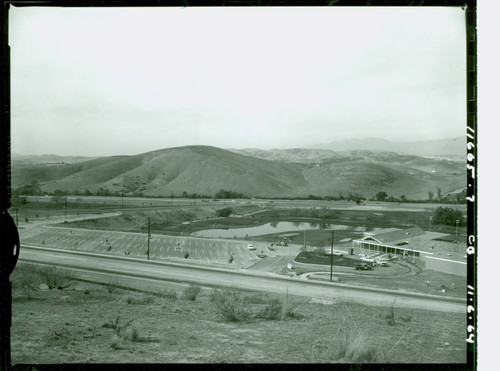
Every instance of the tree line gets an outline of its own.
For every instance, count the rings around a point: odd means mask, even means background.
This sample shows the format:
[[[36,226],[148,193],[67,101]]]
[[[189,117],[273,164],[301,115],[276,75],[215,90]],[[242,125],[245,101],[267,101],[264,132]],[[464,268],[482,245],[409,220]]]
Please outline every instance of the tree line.
[[[311,194],[303,197],[267,197],[253,196],[256,198],[271,199],[298,200],[318,200],[335,201],[342,200],[353,201],[359,204],[366,200],[389,202],[404,202],[415,203],[434,202],[452,204],[465,204],[467,195],[465,189],[460,192],[444,196],[440,188],[437,186],[435,191],[428,191],[428,198],[418,200],[408,199],[404,194],[397,197],[391,196],[385,191],[380,191],[371,197],[355,192],[350,192],[344,195],[341,191],[336,195],[315,195]],[[13,200],[17,199],[22,196],[51,195],[63,194],[68,195],[86,196],[129,197],[143,197],[164,198],[169,196],[167,195],[155,196],[145,195],[142,191],[132,179],[127,179],[127,187],[119,191],[113,191],[105,187],[100,187],[93,191],[88,189],[78,190],[56,190],[53,192],[43,192],[39,183],[35,180],[12,191],[12,196]],[[248,195],[243,193],[230,190],[221,189],[213,195],[183,192],[177,195],[172,192],[168,195],[172,198],[183,198],[196,199],[203,198],[226,199],[247,199],[252,198]]]

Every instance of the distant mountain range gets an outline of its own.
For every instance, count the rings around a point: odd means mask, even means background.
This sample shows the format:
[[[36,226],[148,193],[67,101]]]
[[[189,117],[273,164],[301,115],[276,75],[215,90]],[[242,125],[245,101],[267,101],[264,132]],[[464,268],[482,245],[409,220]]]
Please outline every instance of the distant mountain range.
[[[466,152],[466,135],[456,137],[437,140],[422,141],[396,142],[387,140],[380,138],[370,138],[346,140],[311,146],[308,148],[315,149],[324,149],[338,151],[363,150],[380,151],[385,151],[403,153],[412,155],[435,156],[442,156],[452,158],[465,158]]]
[[[53,154],[35,155],[29,155],[13,154],[12,157],[13,161],[18,164],[20,163],[31,164],[35,163],[40,164],[75,163],[86,161],[93,159],[98,157],[69,156],[61,156]]]
[[[184,192],[211,196],[223,189],[241,193],[253,197],[305,197],[309,195],[334,196],[357,193],[370,198],[380,191],[384,191],[390,196],[398,197],[404,195],[409,199],[426,199],[430,190],[436,193],[436,187],[440,188],[444,194],[465,188],[466,176],[464,161],[455,161],[394,153],[385,151],[357,151],[353,150],[338,152],[314,149],[261,150],[251,149],[231,151],[209,146],[185,146],[154,151],[132,156],[113,156],[62,164],[19,161],[14,157],[12,165],[12,185],[14,189],[37,180],[43,192],[51,192],[56,190],[79,191],[90,190],[93,194],[101,187],[110,191],[131,194],[139,192],[152,196],[180,195]]]

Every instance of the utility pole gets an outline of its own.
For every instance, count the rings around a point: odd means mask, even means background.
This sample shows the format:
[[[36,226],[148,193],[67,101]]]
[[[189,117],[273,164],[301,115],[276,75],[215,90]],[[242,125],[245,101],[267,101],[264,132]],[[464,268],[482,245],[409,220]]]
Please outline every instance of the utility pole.
[[[431,231],[431,228],[432,216],[429,216],[429,231]]]
[[[147,240],[147,258],[149,261],[150,257],[150,217],[148,217],[148,223]]]
[[[67,195],[66,193],[65,198],[64,212],[65,220],[67,216]]]
[[[456,237],[458,234],[458,228],[459,220],[456,220]]]
[[[121,198],[121,205],[123,209],[124,206],[124,194],[122,191]]]
[[[334,235],[334,231],[332,231],[332,235],[331,252],[331,261],[330,278],[330,282],[334,281],[333,280],[333,253]]]

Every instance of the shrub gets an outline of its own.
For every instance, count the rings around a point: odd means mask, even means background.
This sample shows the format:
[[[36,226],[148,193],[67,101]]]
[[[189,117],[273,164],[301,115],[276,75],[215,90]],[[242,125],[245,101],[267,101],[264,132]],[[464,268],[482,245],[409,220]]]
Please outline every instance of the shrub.
[[[391,307],[389,311],[385,316],[385,318],[387,321],[389,325],[395,325],[395,314],[394,307]]]
[[[123,335],[126,340],[137,342],[141,340],[139,333],[139,332],[136,326],[131,326],[126,329],[125,330]]]
[[[135,296],[127,296],[126,298],[126,302],[129,304],[136,304],[134,305],[141,304],[150,304],[154,302],[154,298],[151,296],[139,296],[141,297]]]
[[[374,346],[370,345],[368,342],[369,337],[366,333],[349,329],[340,337],[340,344],[335,344],[334,339],[326,344],[324,341],[318,341],[312,345],[308,353],[308,358],[313,362],[329,362],[333,361],[345,363],[382,363],[386,362],[386,358],[382,351]]]
[[[237,322],[242,321],[248,318],[249,314],[246,304],[242,298],[240,293],[232,289],[226,289],[222,290],[216,289],[211,293],[210,300],[215,306],[222,318],[227,321],[232,322]]]
[[[114,293],[117,288],[118,288],[116,284],[109,284],[108,286],[107,284],[107,289],[108,293],[112,294],[113,293]]]
[[[114,335],[112,339],[110,344],[111,348],[115,349],[116,350],[122,349],[122,346],[120,338],[118,336]]]
[[[412,317],[411,315],[405,316],[399,315],[400,318],[405,322],[410,322],[412,321]]]
[[[350,363],[373,363],[384,362],[384,355],[381,350],[373,346],[368,343],[368,335],[359,331],[350,330],[345,333],[341,343],[341,345],[337,351],[335,358],[343,362]]]
[[[279,317],[277,316],[283,317],[282,314],[283,306],[281,302],[275,297],[274,297],[269,300],[267,305],[266,306],[257,316],[257,317],[269,320],[275,320]]]
[[[183,295],[184,299],[188,300],[195,301],[198,296],[201,292],[201,287],[197,285],[193,284],[191,284],[183,290]]]
[[[177,292],[173,289],[169,290],[162,290],[160,293],[160,295],[168,299],[175,301],[177,298]]]
[[[116,316],[118,317],[112,322],[107,322],[102,325],[102,328],[110,328],[114,330],[116,334],[116,335],[121,336],[125,334],[125,332],[129,327],[138,317],[134,318],[135,319],[130,320],[124,324],[123,325],[120,321],[120,316]]]
[[[291,300],[289,299],[288,294],[287,294],[284,299],[282,307],[281,316],[281,320],[285,320],[286,318],[301,319],[304,317],[304,316],[293,311],[295,306]]]
[[[232,208],[225,208],[217,210],[216,209],[217,216],[222,217],[226,217],[230,216],[233,212]]]
[[[72,274],[68,271],[51,266],[47,266],[31,264],[20,263],[14,271],[12,280],[14,287],[36,289],[42,284],[45,285],[49,289],[57,289],[61,290],[70,286],[72,282]]]

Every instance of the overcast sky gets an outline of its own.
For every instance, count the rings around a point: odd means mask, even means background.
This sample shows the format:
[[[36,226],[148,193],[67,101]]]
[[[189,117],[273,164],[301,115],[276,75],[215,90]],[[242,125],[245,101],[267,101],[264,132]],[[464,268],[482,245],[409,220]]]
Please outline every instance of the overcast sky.
[[[18,154],[54,154],[93,156],[140,153],[156,149],[195,144],[204,144],[227,148],[280,148],[301,147],[353,138],[376,137],[404,141],[448,138],[465,134],[466,120],[465,15],[461,8],[320,7],[286,8],[28,8],[11,8],[9,33],[11,50],[12,152]]]

